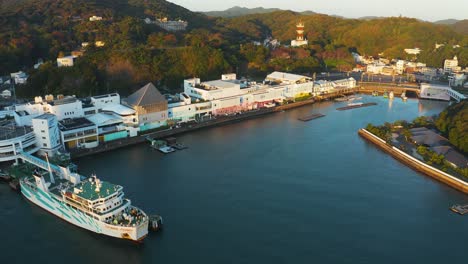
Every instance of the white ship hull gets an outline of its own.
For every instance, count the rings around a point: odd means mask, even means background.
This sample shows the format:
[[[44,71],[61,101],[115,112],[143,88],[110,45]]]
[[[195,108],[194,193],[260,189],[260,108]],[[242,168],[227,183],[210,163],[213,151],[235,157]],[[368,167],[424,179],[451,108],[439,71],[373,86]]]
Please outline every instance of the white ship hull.
[[[38,188],[34,189],[21,181],[21,192],[28,200],[54,215],[70,223],[93,232],[113,237],[139,241],[143,240],[146,236],[148,232],[148,220],[145,221],[138,226],[133,227],[112,225],[99,221],[79,210],[73,208],[64,202],[57,199],[48,193],[43,191]]]

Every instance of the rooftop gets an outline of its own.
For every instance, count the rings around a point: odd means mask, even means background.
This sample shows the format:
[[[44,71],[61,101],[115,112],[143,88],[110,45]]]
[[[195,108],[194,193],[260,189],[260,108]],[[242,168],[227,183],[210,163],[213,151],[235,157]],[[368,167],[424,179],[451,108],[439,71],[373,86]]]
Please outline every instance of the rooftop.
[[[111,113],[97,113],[86,118],[90,121],[98,126],[104,126],[122,123],[123,121],[120,117],[115,115]]]
[[[239,84],[234,81],[220,80],[212,80],[214,81],[209,81],[201,83],[202,88],[204,88],[208,90],[219,89],[226,89],[239,87]]]
[[[29,133],[33,131],[32,128],[24,126],[25,127],[20,127],[13,124],[7,124],[1,125],[0,123],[0,140],[6,140],[19,137]]]
[[[128,105],[135,106],[142,106],[149,105],[162,102],[166,102],[165,98],[154,85],[150,82],[131,95],[125,99],[125,101]]]
[[[87,200],[92,201],[110,196],[110,195],[123,189],[121,186],[110,183],[105,181],[101,181],[92,177],[87,179],[74,186],[75,190],[79,190],[76,192],[74,192],[75,195]],[[101,186],[97,189],[98,184]]]
[[[135,110],[120,104],[109,104],[111,105],[107,105],[101,109],[103,110],[101,111],[108,112],[112,112],[121,116],[126,116],[135,114]]]
[[[463,155],[450,146],[436,146],[431,148],[436,153],[444,155],[445,159],[450,162],[454,164],[458,167],[460,168],[464,168],[468,166],[468,159]]]
[[[96,125],[95,124],[87,119],[85,118],[82,117],[78,118],[68,118],[61,121],[59,121],[59,126],[61,131],[67,131],[81,128],[88,127],[93,127]]]
[[[306,76],[294,74],[281,72],[276,71],[272,73],[268,75],[267,75],[266,79],[269,80],[278,80],[292,82],[297,82],[297,81],[310,79],[311,78]]]
[[[48,120],[56,118],[56,116],[52,114],[48,113],[44,113],[46,114],[43,114],[33,118],[34,119],[39,119]]]

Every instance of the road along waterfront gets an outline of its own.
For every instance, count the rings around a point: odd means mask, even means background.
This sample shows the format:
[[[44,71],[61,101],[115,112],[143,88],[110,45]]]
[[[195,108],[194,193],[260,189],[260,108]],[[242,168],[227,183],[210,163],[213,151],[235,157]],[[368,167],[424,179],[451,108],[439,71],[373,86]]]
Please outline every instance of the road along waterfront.
[[[380,124],[401,119],[413,120],[416,116],[437,114],[447,106],[445,102],[409,100],[405,103],[398,99],[391,101],[379,97],[363,96],[362,102],[377,102],[377,106],[341,111],[335,110],[347,103],[323,102],[224,126],[190,132],[177,137],[188,149],[164,155],[150,148],[148,144],[141,144],[82,158],[76,160],[82,174],[89,175],[94,172],[102,179],[124,186],[127,196],[147,213],[163,215],[165,224],[163,232],[148,237],[143,245],[136,245],[123,241],[111,239],[76,228],[27,203],[22,197],[10,191],[8,185],[0,185],[0,224],[3,228],[4,249],[2,256],[6,263],[48,263],[66,260],[70,263],[249,263],[443,263],[448,259],[462,263],[468,256],[464,241],[468,234],[468,219],[447,210],[454,203],[467,204],[468,197],[462,193],[414,171],[358,136],[356,131],[369,123]],[[296,119],[313,113],[323,113],[325,117],[304,123]],[[24,254],[23,248],[28,248],[28,254]]]

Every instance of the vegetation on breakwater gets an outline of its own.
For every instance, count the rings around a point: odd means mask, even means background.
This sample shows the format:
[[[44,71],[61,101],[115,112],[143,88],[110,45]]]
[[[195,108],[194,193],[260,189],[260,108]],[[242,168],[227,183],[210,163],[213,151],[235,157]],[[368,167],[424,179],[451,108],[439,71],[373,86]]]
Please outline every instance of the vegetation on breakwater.
[[[427,164],[435,167],[443,171],[459,177],[463,177],[468,178],[468,167],[458,167],[453,165],[443,154],[435,152],[423,144],[418,144],[412,137],[410,129],[423,127],[428,128],[434,128],[436,127],[432,119],[422,116],[410,122],[400,120],[393,123],[386,122],[384,125],[378,126],[370,124],[366,125],[366,130],[384,141],[387,145],[396,147],[402,151],[418,159],[422,160]]]
[[[456,104],[450,105],[447,109],[440,113],[438,117],[435,122],[437,128],[443,135],[449,139],[450,143],[457,147],[458,149],[468,155],[468,100],[464,100]]]

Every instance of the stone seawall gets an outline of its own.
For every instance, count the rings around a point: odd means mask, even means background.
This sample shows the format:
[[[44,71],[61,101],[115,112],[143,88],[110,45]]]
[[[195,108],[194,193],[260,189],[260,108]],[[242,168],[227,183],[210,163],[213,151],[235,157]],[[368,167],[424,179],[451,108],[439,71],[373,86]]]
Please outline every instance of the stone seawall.
[[[393,146],[389,145],[383,140],[369,132],[365,129],[361,129],[357,132],[360,136],[372,143],[378,147],[382,150],[390,154],[391,156],[415,170],[429,176],[454,188],[464,193],[468,193],[468,183],[442,171],[434,167],[430,166]]]

